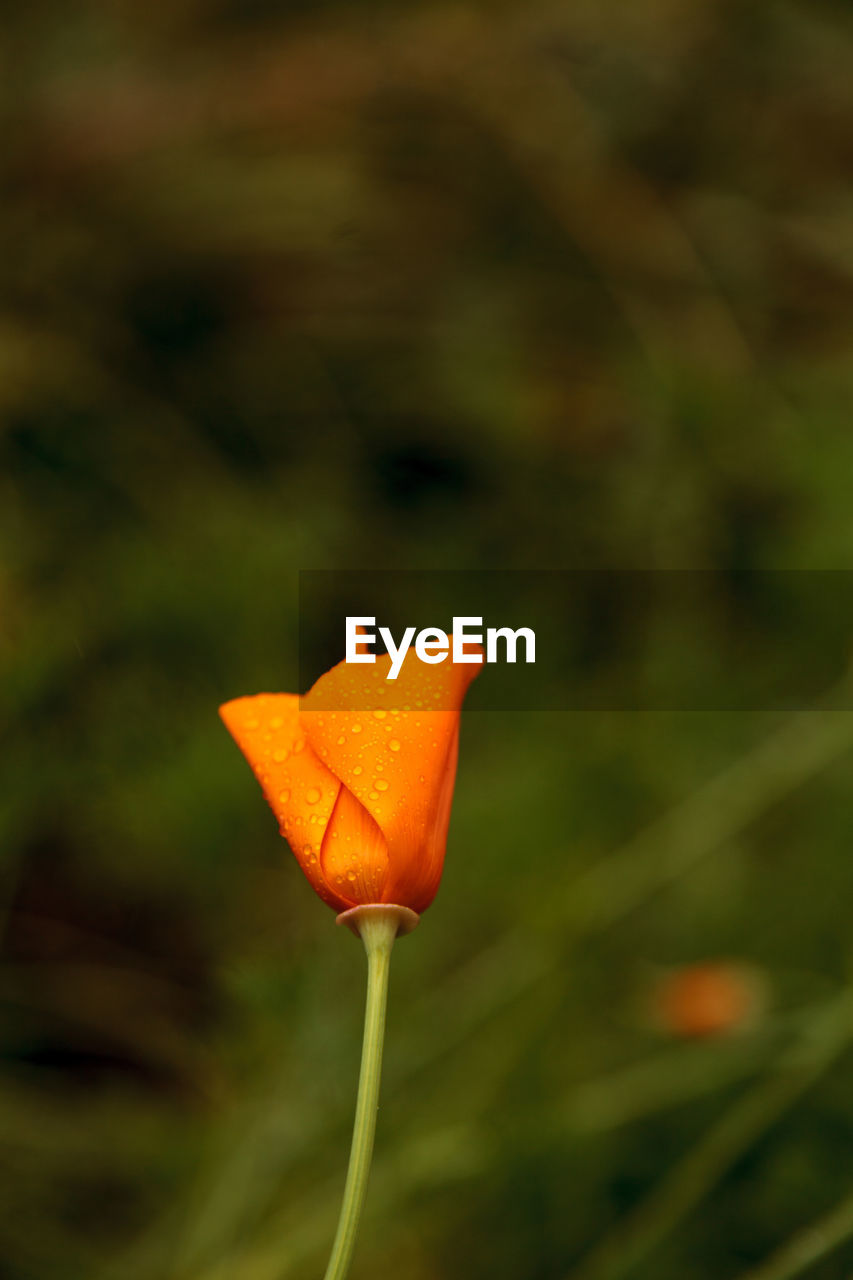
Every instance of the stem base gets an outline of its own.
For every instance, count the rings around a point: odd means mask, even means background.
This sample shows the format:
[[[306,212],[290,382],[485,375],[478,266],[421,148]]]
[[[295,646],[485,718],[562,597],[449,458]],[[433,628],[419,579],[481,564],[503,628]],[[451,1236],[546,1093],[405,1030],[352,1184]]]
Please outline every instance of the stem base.
[[[396,936],[402,936],[413,931],[419,922],[420,916],[409,908],[395,904],[376,903],[359,905],[339,914],[336,918],[336,924],[347,926],[358,938],[363,936],[363,926],[369,921],[384,920],[397,922]]]

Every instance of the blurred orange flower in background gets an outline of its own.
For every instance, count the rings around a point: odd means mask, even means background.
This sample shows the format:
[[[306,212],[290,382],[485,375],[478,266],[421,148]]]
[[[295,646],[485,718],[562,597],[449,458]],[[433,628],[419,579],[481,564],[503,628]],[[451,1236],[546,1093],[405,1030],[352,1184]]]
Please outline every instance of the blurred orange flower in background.
[[[433,900],[441,878],[457,762],[461,705],[468,687],[481,668],[479,663],[424,664],[409,650],[396,682],[386,680],[391,658],[379,656],[374,664],[339,664],[322,676],[304,698],[291,694],[262,694],[235,699],[221,706],[219,714],[257,776],[266,797],[304,873],[319,896],[339,913],[369,903],[400,904],[420,914]]]
[[[764,1001],[763,985],[756,970],[745,964],[719,960],[710,960],[680,968],[659,979],[653,994],[653,1012],[660,1029],[671,1035],[684,1038],[705,1038],[723,1036],[751,1027],[761,1012]]]

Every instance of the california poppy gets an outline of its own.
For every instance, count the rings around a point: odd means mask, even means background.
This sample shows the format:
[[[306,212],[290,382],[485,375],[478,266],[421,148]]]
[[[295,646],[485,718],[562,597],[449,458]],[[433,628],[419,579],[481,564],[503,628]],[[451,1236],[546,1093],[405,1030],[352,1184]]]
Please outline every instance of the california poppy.
[[[374,664],[339,664],[322,676],[304,698],[291,694],[262,694],[235,699],[220,707],[221,717],[257,776],[264,793],[304,873],[319,896],[339,913],[367,904],[397,904],[420,914],[433,900],[441,878],[457,762],[460,710],[467,688],[480,669],[479,662],[426,664],[410,649],[395,682],[386,680],[391,658],[379,656]]]
[[[460,710],[468,686],[480,668],[481,650],[473,662],[428,664],[410,650],[395,681],[386,680],[391,661],[388,655],[372,664],[339,664],[322,676],[304,698],[291,694],[262,694],[233,700],[219,708],[223,720],[255,772],[284,834],[314,890],[364,942],[369,967],[361,1068],[349,1167],[326,1280],[346,1280],[366,1191],[377,1111],[390,954],[396,935],[410,932],[437,892],[442,871],[457,762]]]

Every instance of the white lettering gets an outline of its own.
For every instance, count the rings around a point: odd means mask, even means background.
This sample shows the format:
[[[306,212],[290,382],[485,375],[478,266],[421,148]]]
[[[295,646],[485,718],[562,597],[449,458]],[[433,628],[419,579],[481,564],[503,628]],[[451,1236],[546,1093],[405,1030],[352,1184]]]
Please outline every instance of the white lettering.
[[[415,644],[416,655],[423,662],[433,664],[443,662],[447,655],[449,640],[447,635],[444,631],[434,628],[425,628],[418,633]]]
[[[399,646],[395,646],[393,637],[389,628],[379,627],[379,634],[392,660],[387,679],[396,680],[415,632],[415,626],[409,626],[405,631]]]
[[[452,659],[453,663],[466,663],[470,664],[482,662],[482,653],[473,654],[465,652],[465,644],[472,644],[482,645],[482,633],[467,633],[464,627],[478,625],[482,626],[483,617],[453,616],[453,638]]]
[[[487,628],[485,635],[485,659],[482,653],[482,617],[460,616],[453,617],[452,641],[447,632],[438,628],[425,628],[416,634],[415,626],[406,627],[398,645],[389,627],[378,627],[378,636],[391,658],[387,679],[397,680],[413,640],[417,659],[429,665],[441,663],[450,655],[453,664],[498,663],[498,641],[504,641],[504,660],[510,664],[516,664],[519,639],[524,641],[524,662],[535,663],[535,632],[530,628]],[[377,632],[366,628],[375,626],[376,618],[371,616],[347,616],[345,630],[345,659],[347,663],[376,663],[376,654],[363,651],[377,643]],[[467,651],[474,645],[478,646],[478,652]]]
[[[514,631],[509,628],[491,628],[487,629],[486,652],[486,662],[493,663],[497,661],[497,640],[499,636],[506,640],[506,661],[511,664],[516,663],[516,649],[518,637],[523,637],[525,642],[525,663],[535,663],[535,634],[532,629],[523,627]]]
[[[360,645],[371,645],[375,640],[375,633],[366,631],[362,634],[358,634],[357,628],[375,624],[375,617],[347,616],[345,626],[345,662],[350,663],[376,663],[376,654],[360,652]]]

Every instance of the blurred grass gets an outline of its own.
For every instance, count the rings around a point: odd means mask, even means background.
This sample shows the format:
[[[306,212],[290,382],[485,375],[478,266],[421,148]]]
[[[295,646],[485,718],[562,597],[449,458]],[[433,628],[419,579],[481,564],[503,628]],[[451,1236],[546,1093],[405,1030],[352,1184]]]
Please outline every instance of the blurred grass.
[[[0,1273],[11,1280],[274,1280],[318,1274],[331,1237],[348,1145],[363,993],[360,957],[301,879],[214,712],[237,693],[296,687],[296,580],[300,567],[639,568],[848,568],[851,554],[851,11],[842,3],[583,3],[282,6],[187,0],[168,7],[40,2],[7,13],[0,111],[5,198],[0,211],[0,662],[2,666],[2,1154],[8,1175],[0,1202]],[[468,713],[445,878],[438,901],[396,955],[377,1160],[354,1274],[492,1277],[841,1277],[853,1267],[845,1172],[849,1147],[851,714],[824,706],[803,713]],[[770,1007],[750,1028],[706,1045],[668,1040],[641,1012],[658,971],[729,955],[762,975]],[[711,630],[705,655],[664,633],[666,661],[690,665],[715,651]]]

